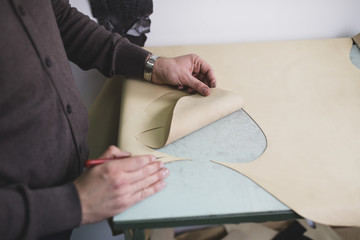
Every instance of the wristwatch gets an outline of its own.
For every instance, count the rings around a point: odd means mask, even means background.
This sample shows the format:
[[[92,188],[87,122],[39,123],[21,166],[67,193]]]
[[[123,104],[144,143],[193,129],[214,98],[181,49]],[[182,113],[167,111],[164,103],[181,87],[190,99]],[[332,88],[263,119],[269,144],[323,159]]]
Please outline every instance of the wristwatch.
[[[152,76],[153,71],[154,67],[156,61],[159,57],[155,55],[151,54],[147,61],[146,61],[144,69],[144,79],[151,82]]]

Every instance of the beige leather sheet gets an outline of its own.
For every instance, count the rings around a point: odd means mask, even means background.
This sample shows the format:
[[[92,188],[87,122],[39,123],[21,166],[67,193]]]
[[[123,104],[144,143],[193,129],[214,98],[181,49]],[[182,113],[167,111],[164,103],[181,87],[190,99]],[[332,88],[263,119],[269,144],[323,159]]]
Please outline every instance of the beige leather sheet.
[[[136,80],[125,80],[123,87],[118,144],[121,148],[134,154],[152,153],[166,161],[179,160],[174,156],[170,156],[157,152],[149,147],[158,148],[242,107],[244,102],[244,108],[261,127],[267,138],[268,148],[258,160],[244,164],[220,163],[247,176],[272,194],[303,217],[325,224],[344,226],[360,226],[360,72],[350,61],[349,57],[352,39],[329,39],[323,40],[233,44],[219,45],[165,47],[149,48],[154,53],[161,56],[174,56],[191,53],[198,54],[213,66],[218,82],[218,88],[208,97],[189,95],[165,86],[158,86]]]
[[[260,126],[266,135],[268,144],[266,151],[258,160],[245,164],[223,164],[249,177],[303,217],[325,224],[347,226],[360,226],[360,70],[353,66],[349,57],[352,44],[352,39],[329,39],[322,40],[233,44],[225,45],[151,48],[157,55],[174,56],[193,52],[199,54],[213,66],[218,82],[218,87],[238,93],[244,99],[244,108]]]
[[[137,155],[144,154],[152,154],[166,162],[183,159],[180,157],[172,156],[153,150],[160,148],[225,116],[241,108],[243,103],[241,98],[234,93],[217,88],[212,90],[210,96],[204,97],[197,94],[191,94],[166,86],[161,86],[138,80],[131,79],[123,80],[123,88],[121,110],[118,145],[122,149]]]
[[[104,87],[101,90],[91,107],[89,111],[89,121],[88,144],[90,152],[89,158],[92,159],[98,158],[110,145],[117,145],[117,141],[119,132],[120,107],[121,97],[122,77],[118,76],[118,77],[106,80]]]

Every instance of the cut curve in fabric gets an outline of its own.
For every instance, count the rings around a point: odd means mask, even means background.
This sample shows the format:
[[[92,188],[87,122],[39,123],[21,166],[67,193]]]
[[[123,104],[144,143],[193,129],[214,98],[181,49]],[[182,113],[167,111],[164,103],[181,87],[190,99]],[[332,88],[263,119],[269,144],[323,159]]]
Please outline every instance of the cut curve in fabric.
[[[122,115],[120,119],[120,124],[119,145],[121,149],[128,151],[136,155],[147,154],[152,154],[160,158],[165,162],[181,160],[181,156],[172,156],[153,150],[160,148],[189,134],[217,120],[242,108],[243,102],[239,95],[233,93],[219,88],[211,89],[211,94],[206,97],[196,94],[191,94],[165,86],[158,86],[140,80],[126,79],[123,84]]]

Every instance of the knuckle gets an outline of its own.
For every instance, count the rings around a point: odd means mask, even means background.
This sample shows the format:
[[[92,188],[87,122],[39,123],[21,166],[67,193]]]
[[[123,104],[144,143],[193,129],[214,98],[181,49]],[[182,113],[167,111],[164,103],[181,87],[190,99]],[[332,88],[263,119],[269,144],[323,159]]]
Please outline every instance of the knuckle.
[[[149,176],[152,172],[151,167],[152,169],[152,165],[148,165],[142,168],[142,173],[144,177],[145,177]]]
[[[158,176],[159,175],[155,174],[151,176],[147,178],[146,178],[142,184],[142,188],[145,189],[151,188],[155,182],[156,183],[158,180],[159,182]]]
[[[142,166],[144,161],[144,157],[146,156],[140,156],[136,157],[135,161],[136,159],[136,163],[138,166]]]
[[[153,161],[154,159],[155,161],[155,156],[151,155],[145,155],[147,159],[147,160],[149,163]]]
[[[137,163],[139,166],[147,164],[151,162],[152,160],[152,156],[150,155],[145,155],[137,157],[136,162],[137,160]]]
[[[108,147],[108,151],[112,153],[116,152],[118,149],[115,145],[111,145]]]
[[[147,187],[146,191],[144,191],[143,197],[146,198],[152,195],[156,192],[155,187],[156,186],[152,186],[148,188]]]
[[[157,173],[157,178],[155,180],[157,181],[164,178],[165,177],[165,173],[164,170],[162,170]]]
[[[203,83],[199,81],[198,81],[194,84],[194,88],[197,90],[201,89],[203,85]]]
[[[103,178],[110,178],[114,176],[115,175],[114,172],[115,171],[114,168],[111,167],[110,164],[103,164],[103,174],[102,172]]]
[[[147,197],[147,195],[148,189],[143,189],[140,194],[140,201],[146,199]]]
[[[123,209],[127,204],[128,206],[128,200],[127,196],[120,196],[118,197],[117,197],[115,205],[116,208]]]
[[[128,181],[126,177],[119,177],[115,179],[114,178],[113,184],[113,188],[116,190],[122,190]],[[122,191],[119,192],[122,193]]]
[[[160,191],[161,189],[159,183],[155,184],[154,184],[152,188],[152,192],[154,193]]]
[[[193,59],[198,59],[200,57],[198,55],[194,54],[189,54],[189,56]]]
[[[147,178],[146,178],[142,184],[142,188],[144,189],[149,187],[154,182],[153,178],[155,177],[152,176]]]
[[[143,189],[147,188],[149,186],[149,182],[150,182],[148,178],[145,179],[139,183],[140,188]]]
[[[101,175],[103,179],[110,181],[111,184],[116,187],[119,186],[121,186],[127,183],[128,181],[128,176],[122,171],[111,166],[111,164],[103,164],[104,166],[103,171]]]
[[[134,157],[133,161],[134,159],[135,162],[137,166],[141,166],[143,161],[141,156],[137,156],[138,157]]]

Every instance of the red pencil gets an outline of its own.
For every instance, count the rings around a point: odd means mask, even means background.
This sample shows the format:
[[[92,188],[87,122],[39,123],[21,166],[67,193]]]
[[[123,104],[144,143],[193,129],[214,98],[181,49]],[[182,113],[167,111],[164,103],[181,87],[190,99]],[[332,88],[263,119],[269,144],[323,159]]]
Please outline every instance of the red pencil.
[[[122,158],[120,157],[116,158],[112,158],[96,159],[92,159],[88,160],[85,162],[85,166],[86,168],[90,168],[97,165],[104,163],[108,161],[114,160],[118,160]],[[124,158],[126,157],[121,157]]]
[[[88,160],[85,162],[85,166],[86,168],[90,168],[97,165],[104,163],[108,161],[115,160],[120,160],[120,159],[129,157],[131,156],[125,156],[123,157],[112,158],[96,159],[92,159]],[[161,157],[156,157],[156,159],[159,159],[163,157]]]

